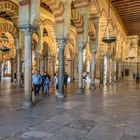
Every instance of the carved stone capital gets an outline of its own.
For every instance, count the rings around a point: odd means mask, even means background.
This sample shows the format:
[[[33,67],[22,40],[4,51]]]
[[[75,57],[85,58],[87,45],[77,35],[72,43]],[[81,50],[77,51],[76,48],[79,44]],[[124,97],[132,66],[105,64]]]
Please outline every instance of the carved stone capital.
[[[79,47],[78,50],[79,52],[83,52],[83,47]]]
[[[96,54],[96,49],[94,48],[91,49],[92,54]]]
[[[56,38],[56,41],[59,48],[64,48],[65,47],[65,43],[66,43],[64,38]]]
[[[30,24],[23,24],[18,26],[20,30],[26,33],[30,32],[28,33],[30,33],[34,32],[38,30],[38,27],[36,27]]]
[[[22,50],[21,48],[16,48],[17,53],[20,54]]]

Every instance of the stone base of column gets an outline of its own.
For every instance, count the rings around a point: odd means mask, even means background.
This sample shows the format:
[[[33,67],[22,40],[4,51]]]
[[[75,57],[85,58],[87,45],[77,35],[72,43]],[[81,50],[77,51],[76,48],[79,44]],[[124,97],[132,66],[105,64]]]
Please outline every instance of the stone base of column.
[[[56,96],[56,98],[63,99],[64,99],[64,94],[62,93],[57,93]]]
[[[24,109],[30,109],[32,106],[32,102],[30,102],[24,101],[23,106]]]
[[[89,89],[91,90],[95,90],[96,88],[95,84],[94,84],[92,85],[91,85]]]
[[[104,87],[105,85],[100,83],[99,86],[100,87]]]
[[[21,85],[20,84],[16,84],[16,88],[21,88]]]
[[[78,88],[77,91],[78,94],[82,94],[84,92],[84,88]]]
[[[110,84],[110,82],[108,82],[107,81],[106,86],[109,86]]]
[[[11,82],[14,82],[13,78],[12,80],[11,78]]]

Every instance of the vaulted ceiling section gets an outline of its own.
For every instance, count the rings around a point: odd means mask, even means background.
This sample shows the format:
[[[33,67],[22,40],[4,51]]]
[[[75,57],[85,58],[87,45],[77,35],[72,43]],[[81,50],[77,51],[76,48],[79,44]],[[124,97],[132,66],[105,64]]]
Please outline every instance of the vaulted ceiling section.
[[[120,18],[126,29],[128,33],[128,35],[139,35],[140,37],[140,0],[111,0],[111,3],[113,8]]]

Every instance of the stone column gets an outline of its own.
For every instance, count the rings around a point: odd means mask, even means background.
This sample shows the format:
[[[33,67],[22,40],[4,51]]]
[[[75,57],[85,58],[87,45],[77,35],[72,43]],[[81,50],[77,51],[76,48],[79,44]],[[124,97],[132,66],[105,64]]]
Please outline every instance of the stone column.
[[[75,81],[74,80],[74,58],[72,58],[71,61],[71,82]]]
[[[74,78],[74,59],[73,54],[74,53],[70,52],[71,60],[70,64],[71,62],[71,71],[70,72],[71,82],[73,82]]]
[[[36,45],[37,45],[36,50],[36,67],[37,71],[40,71],[40,55],[39,51],[41,47],[41,38],[42,40],[41,35],[41,29],[39,27],[38,34],[38,41]]]
[[[11,65],[11,82],[15,81],[14,80],[14,58],[12,58],[10,59]]]
[[[38,42],[34,42],[35,48],[36,48],[35,53],[36,66],[36,70],[39,71],[40,71],[40,61],[39,48],[40,44],[39,46],[39,40]]]
[[[111,58],[107,57],[107,73],[106,84],[109,84],[110,82],[110,59]]]
[[[123,78],[124,80],[124,72],[125,68],[124,67],[124,62],[122,62],[121,69],[122,80]]]
[[[25,81],[24,86],[24,108],[28,108],[32,106],[32,52],[31,37],[31,31],[30,33],[29,28],[27,28],[24,32],[24,36],[25,52],[24,60],[25,66],[25,70],[24,77]]]
[[[115,75],[115,63],[116,62],[112,61],[112,81],[114,84],[115,80],[114,78],[116,77],[114,77]]]
[[[21,48],[18,48],[16,49],[17,53],[17,86],[20,86],[21,84]]]
[[[94,49],[90,50],[92,51],[92,55],[91,66],[91,84],[90,88],[93,89],[95,89],[95,54],[96,50]]]
[[[48,56],[45,56],[44,59],[44,71],[48,72]]]
[[[51,56],[52,64],[52,82],[54,79],[53,76],[54,78],[55,68],[55,56]]]
[[[78,92],[81,93],[82,93],[83,83],[83,47],[79,47],[78,50]]]
[[[57,41],[59,48],[59,66],[58,70],[59,68],[58,73],[58,92],[57,97],[60,98],[64,98],[64,66],[65,68],[64,61],[64,54],[65,40],[64,38],[59,38],[61,39],[57,39]]]
[[[104,79],[104,55],[101,55],[100,66],[100,85],[103,85]]]
[[[78,59],[77,54],[74,59],[74,78],[75,82],[78,78],[77,79],[78,75],[77,77],[78,73]]]
[[[120,80],[119,79],[119,63],[117,61],[116,66],[116,81]]]
[[[2,70],[2,62],[4,62],[0,60],[0,80],[1,82],[1,78],[2,74],[1,76]]]

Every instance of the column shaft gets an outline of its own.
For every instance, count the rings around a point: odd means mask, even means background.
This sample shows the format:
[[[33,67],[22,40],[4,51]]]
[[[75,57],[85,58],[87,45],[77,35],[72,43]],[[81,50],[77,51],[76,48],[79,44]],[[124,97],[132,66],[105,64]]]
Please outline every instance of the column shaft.
[[[64,54],[65,40],[63,39],[57,39],[58,44],[59,48],[59,63],[58,78],[58,96],[56,97],[60,98],[63,98],[64,96]]]
[[[78,88],[81,89],[83,88],[83,48],[79,48],[79,52],[78,57],[79,61],[78,59]]]
[[[48,57],[45,56],[44,59],[44,71],[47,71],[48,73]]]
[[[93,49],[92,53],[92,57],[91,66],[91,87],[94,87],[95,85],[95,51]]]
[[[119,79],[119,65],[117,61],[116,66],[116,81],[120,80]]]
[[[104,80],[104,58],[105,57],[101,56],[100,69],[100,84],[103,84]]]
[[[17,86],[20,86],[21,84],[21,49],[19,48],[17,48]]]
[[[112,65],[112,82],[115,82],[115,62],[113,60]]]
[[[54,80],[53,77],[54,77],[55,69],[55,59],[53,55],[51,59],[52,59],[52,74],[51,78],[52,76],[52,82]]]
[[[0,61],[0,82],[1,80],[2,76],[1,78],[2,74],[1,76],[2,70],[2,61]]]
[[[24,100],[24,107],[27,108],[31,106],[32,104],[32,55],[31,40],[31,33],[29,31],[25,31],[24,37],[25,41],[24,39],[25,45],[25,56],[24,60],[25,66],[25,72],[24,77],[25,81],[24,86],[24,95],[25,93]]]
[[[71,61],[71,82],[73,82],[74,76],[74,58],[72,58]]]
[[[107,58],[107,73],[106,84],[109,84],[110,82],[110,60],[111,59]]]
[[[14,80],[14,59],[12,57],[10,61],[11,63],[11,82],[15,81]]]

